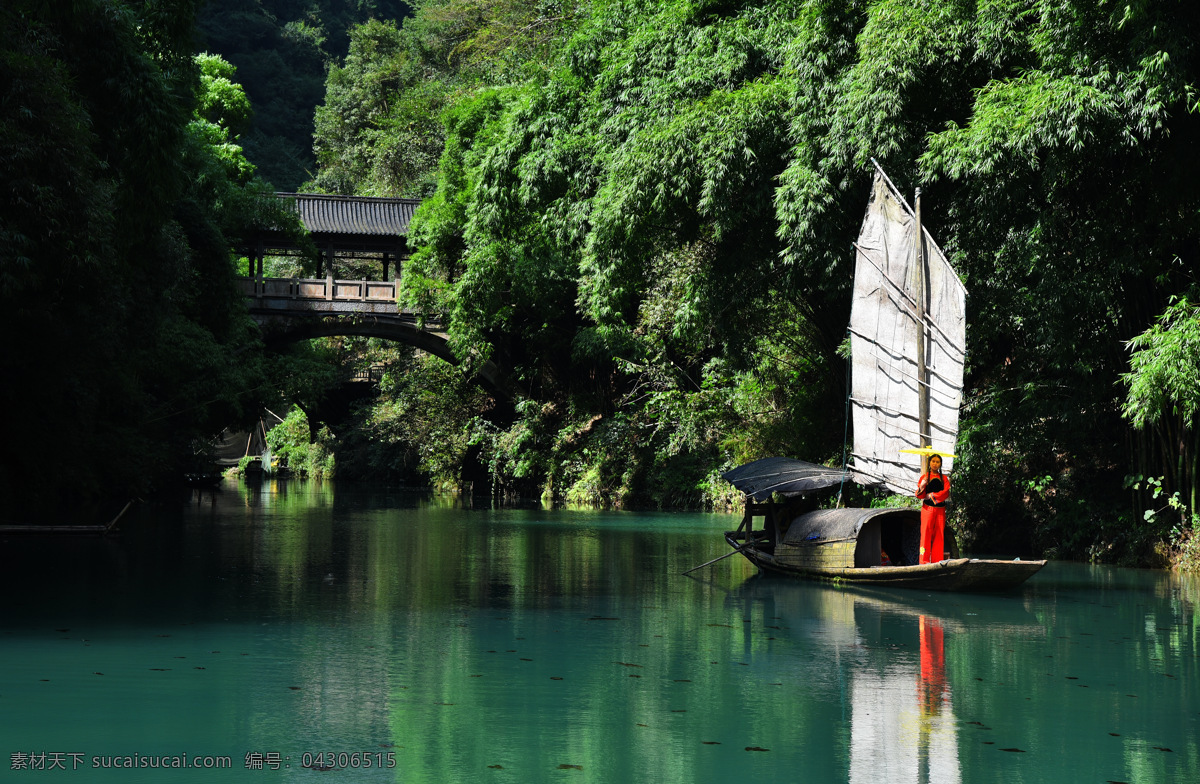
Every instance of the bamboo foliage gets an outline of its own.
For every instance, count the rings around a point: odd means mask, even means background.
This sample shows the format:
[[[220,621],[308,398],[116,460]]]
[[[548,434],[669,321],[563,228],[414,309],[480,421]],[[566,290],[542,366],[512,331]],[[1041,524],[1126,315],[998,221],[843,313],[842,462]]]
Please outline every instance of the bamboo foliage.
[[[1122,413],[1139,431],[1137,450],[1140,476],[1163,476],[1162,491],[1169,495],[1177,493],[1189,510],[1195,511],[1198,492],[1197,457],[1197,416],[1200,412],[1200,308],[1185,296],[1175,298],[1150,328],[1127,343],[1131,352],[1130,371],[1120,376],[1128,390]],[[1143,506],[1153,509],[1153,499],[1146,499]]]
[[[456,38],[425,10],[385,38],[406,54],[359,61],[338,76],[340,96],[400,68],[409,80],[370,105],[399,122],[435,87],[445,136],[435,190],[415,219],[406,302],[450,312],[450,337],[465,355],[504,357],[537,407],[537,428],[563,436],[522,442],[571,444],[576,453],[517,460],[523,465],[589,465],[613,488],[686,455],[691,486],[724,464],[778,452],[821,461],[841,453],[844,359],[836,354],[848,321],[853,240],[876,156],[905,194],[921,186],[929,225],[971,292],[965,408],[955,495],[965,533],[1073,556],[1122,557],[1148,544],[1126,536],[1130,511],[1120,480],[1147,467],[1178,488],[1194,483],[1191,418],[1162,436],[1133,433],[1122,413],[1121,374],[1132,371],[1124,346],[1196,280],[1200,168],[1197,158],[1200,10],[1181,3],[1070,3],[1062,0],[667,2],[597,0],[572,4],[497,4],[499,27]],[[448,53],[468,39],[459,56],[504,46],[503,69],[429,62],[430,80],[420,81],[420,51]],[[340,171],[364,173],[347,186],[370,194],[382,181],[350,149]],[[555,19],[554,26],[513,24],[525,19]],[[386,137],[387,116],[369,122]],[[443,7],[477,11],[477,2]]]

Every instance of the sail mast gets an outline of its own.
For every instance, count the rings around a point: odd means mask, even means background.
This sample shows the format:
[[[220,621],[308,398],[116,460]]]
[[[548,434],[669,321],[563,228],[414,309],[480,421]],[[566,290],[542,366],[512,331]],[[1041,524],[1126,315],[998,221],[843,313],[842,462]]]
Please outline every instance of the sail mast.
[[[928,277],[929,273],[925,248],[921,211],[921,190],[918,186],[915,191],[914,204],[916,256],[919,277],[917,297],[917,344],[916,349],[919,447],[928,447],[932,445],[929,428],[929,384],[926,351],[926,315],[928,307]],[[928,456],[921,455],[922,475],[927,469]]]

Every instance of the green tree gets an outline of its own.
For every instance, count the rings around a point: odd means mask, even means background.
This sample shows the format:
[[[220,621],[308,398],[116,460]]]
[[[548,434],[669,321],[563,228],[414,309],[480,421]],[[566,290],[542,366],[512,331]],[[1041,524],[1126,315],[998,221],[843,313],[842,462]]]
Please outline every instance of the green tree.
[[[434,83],[445,106],[436,190],[414,220],[413,240],[421,246],[405,271],[405,302],[450,316],[450,336],[461,357],[493,357],[507,365],[531,403],[497,444],[503,463],[562,487],[591,472],[604,491],[644,493],[668,457],[687,457],[690,488],[723,465],[772,451],[825,460],[841,454],[845,364],[837,354],[847,323],[853,242],[875,157],[905,191],[923,187],[927,221],[971,291],[967,391],[956,488],[960,525],[978,547],[1026,547],[1065,556],[1136,560],[1148,553],[1158,532],[1136,528],[1121,481],[1126,474],[1171,475],[1181,453],[1122,418],[1121,374],[1129,370],[1125,346],[1195,283],[1198,207],[1196,9],[1180,3],[1082,4],[1059,0],[764,2],[591,2],[572,7],[557,27],[509,23],[507,18],[552,19],[544,4],[462,2],[432,3],[388,41],[413,43],[428,71],[391,82],[372,121],[350,125],[364,149],[367,127],[386,137],[386,107],[412,105]],[[348,187],[367,193],[383,180],[367,153],[335,140]],[[361,94],[399,58],[388,55],[344,71],[343,95]],[[495,68],[474,64],[472,54],[487,51]],[[537,30],[528,42],[508,31]]]
[[[240,80],[257,111],[246,129],[239,129],[248,157],[278,190],[293,191],[310,178],[316,167],[312,147],[314,123],[313,110],[321,102],[327,69],[345,57],[349,43],[348,31],[353,25],[372,19],[400,19],[410,13],[408,4],[397,0],[227,0],[207,0],[199,11],[198,44],[239,68]]]
[[[15,500],[11,516],[41,519],[87,505],[144,493],[185,468],[197,448],[223,426],[245,415],[264,379],[258,364],[258,336],[235,285],[230,243],[270,207],[260,199],[264,191],[225,127],[195,114],[225,106],[214,118],[227,118],[234,86],[222,83],[223,101],[208,92],[189,50],[194,4],[81,1],[66,8],[19,0],[0,9],[0,87],[7,110],[0,119],[0,164],[6,186],[0,218],[0,310],[10,339],[3,355],[6,379],[0,403],[13,414],[7,445],[15,459],[0,481]]]
[[[1141,476],[1151,476],[1156,469],[1165,469],[1165,485],[1158,486],[1169,493],[1179,493],[1190,510],[1196,510],[1200,479],[1197,462],[1200,446],[1197,441],[1197,416],[1200,412],[1200,308],[1185,296],[1174,299],[1153,326],[1127,343],[1131,351],[1130,370],[1121,376],[1128,389],[1122,413],[1133,425],[1153,438],[1163,461],[1139,466]],[[1142,498],[1144,506],[1152,508],[1153,499]]]
[[[314,149],[321,166],[312,186],[324,192],[369,195],[424,197],[432,190],[433,175],[444,138],[437,119],[446,101],[447,86],[430,74],[411,39],[392,24],[373,20],[350,30],[350,48],[344,64],[331,67],[326,82],[325,102],[316,108]]]

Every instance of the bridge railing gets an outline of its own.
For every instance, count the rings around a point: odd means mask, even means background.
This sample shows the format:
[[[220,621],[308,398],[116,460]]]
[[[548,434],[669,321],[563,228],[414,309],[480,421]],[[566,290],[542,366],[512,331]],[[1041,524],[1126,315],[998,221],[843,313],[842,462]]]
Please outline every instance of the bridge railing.
[[[377,302],[396,302],[400,281],[337,280],[331,276],[323,279],[281,278],[259,278],[243,277],[239,279],[242,292],[246,297],[262,297],[307,300]]]
[[[373,366],[362,368],[355,368],[340,375],[339,380],[346,382],[368,382],[377,383],[382,380],[386,372],[387,368],[381,365],[373,365]]]

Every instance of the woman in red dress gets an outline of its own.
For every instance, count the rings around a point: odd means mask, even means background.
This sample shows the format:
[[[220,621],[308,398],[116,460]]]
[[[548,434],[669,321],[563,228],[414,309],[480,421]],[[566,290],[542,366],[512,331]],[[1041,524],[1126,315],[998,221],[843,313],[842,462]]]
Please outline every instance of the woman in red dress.
[[[944,558],[943,536],[945,521],[945,504],[950,492],[950,477],[941,471],[942,459],[940,455],[934,454],[929,456],[928,471],[919,478],[916,497],[922,500],[919,564],[941,562]]]

